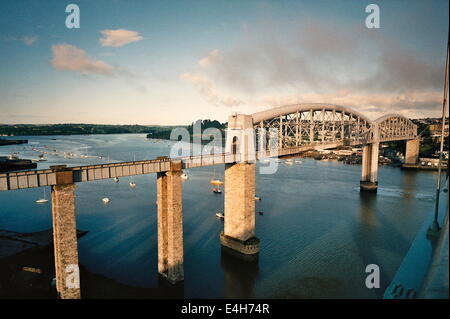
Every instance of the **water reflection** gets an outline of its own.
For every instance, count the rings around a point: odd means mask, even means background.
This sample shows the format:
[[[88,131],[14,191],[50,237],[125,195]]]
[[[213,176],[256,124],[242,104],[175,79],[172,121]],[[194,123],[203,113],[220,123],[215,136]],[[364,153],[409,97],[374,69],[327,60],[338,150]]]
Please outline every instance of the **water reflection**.
[[[251,262],[239,260],[221,250],[218,235],[223,229],[223,223],[215,218],[214,213],[223,209],[223,197],[211,193],[209,180],[218,173],[223,174],[223,166],[199,168],[189,172],[189,180],[183,184],[183,228],[185,243],[185,283],[173,287],[159,280],[157,274],[157,257],[156,186],[154,174],[137,176],[134,180],[138,186],[131,190],[126,178],[117,183],[110,180],[77,184],[77,226],[90,232],[78,242],[81,271],[83,297],[112,298],[155,298],[184,296],[189,298],[260,297],[377,298],[375,292],[365,287],[365,265],[376,262],[382,271],[382,280],[391,280],[424,220],[434,210],[435,173],[427,171],[411,172],[385,166],[379,168],[379,194],[362,194],[358,189],[361,166],[303,159],[301,164],[287,165],[280,163],[276,174],[257,175],[257,193],[264,199],[256,203],[258,211],[264,211],[264,216],[256,215],[256,232],[261,241],[260,268],[257,261]],[[122,161],[137,159],[149,159],[169,153],[171,141],[148,141],[144,135],[58,136],[56,141],[45,137],[25,137],[32,143],[39,143],[59,150],[85,152],[86,144],[92,157],[68,159],[48,155],[48,162],[39,163],[40,168],[58,164],[78,165],[97,164],[104,162],[95,155],[109,154],[111,160]],[[37,206],[34,200],[42,196],[42,189],[29,189],[10,192],[0,192],[0,228],[20,232],[32,232],[51,228],[51,205]],[[20,152],[26,158],[33,158],[36,154],[30,148]],[[0,149],[6,155],[14,151],[13,146]],[[111,198],[111,203],[105,206],[101,201],[103,197]]]
[[[358,254],[360,258],[362,269],[359,270],[361,274],[365,273],[366,267],[371,264],[380,265],[380,261],[377,255],[377,249],[379,248],[369,244],[370,243],[376,242],[378,228],[383,227],[380,223],[377,213],[377,194],[372,192],[360,192],[360,199],[359,212],[358,216],[360,223],[355,225],[357,230],[354,233],[354,240],[358,249]],[[380,289],[374,289],[373,291],[377,298],[382,298],[382,293],[389,284],[388,276],[383,267],[380,267]],[[364,280],[361,277],[361,282]]]
[[[158,290],[157,298],[170,299],[170,298],[179,299],[183,299],[185,290],[184,287],[184,281],[179,282],[176,284],[172,284],[167,281],[167,279],[160,275],[158,277],[158,287],[157,292]]]
[[[226,247],[221,246],[221,263],[224,273],[224,298],[250,298],[254,297],[254,287],[259,271],[259,255],[248,256],[240,254]]]
[[[376,213],[377,194],[373,192],[360,192],[359,199],[360,199],[359,212],[358,216],[361,225],[367,225],[365,226],[375,225],[376,221],[375,215]],[[369,232],[371,227],[368,227]]]
[[[403,181],[404,185],[412,186],[416,184],[417,175],[418,171],[412,170],[405,170],[403,176]]]

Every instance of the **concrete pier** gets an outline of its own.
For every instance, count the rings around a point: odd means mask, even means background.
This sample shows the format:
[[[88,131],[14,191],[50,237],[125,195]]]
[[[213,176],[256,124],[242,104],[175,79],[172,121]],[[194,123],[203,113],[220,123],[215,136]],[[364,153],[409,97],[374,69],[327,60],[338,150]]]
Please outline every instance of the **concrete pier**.
[[[56,185],[52,186],[52,203],[53,233],[55,264],[56,282],[58,297],[62,299],[78,299],[81,297],[80,288],[80,281],[78,261],[77,238],[76,222],[75,199],[75,184],[71,184]],[[64,173],[61,175],[64,177]]]
[[[405,163],[407,165],[414,165],[418,163],[419,157],[420,140],[418,137],[417,139],[409,140],[406,142]]]
[[[221,244],[224,246],[246,255],[258,254],[259,250],[259,239],[255,237],[255,163],[238,163],[226,164],[225,169],[225,191],[224,206],[225,210],[224,215],[224,230],[220,236]]]
[[[158,248],[158,272],[171,283],[174,284],[184,280],[183,258],[183,239],[182,196],[181,165],[170,171],[159,173],[157,175],[157,200]]]
[[[374,143],[363,146],[362,168],[362,172],[360,184],[360,190],[365,191],[376,192],[378,183],[377,180],[379,148],[379,142]]]

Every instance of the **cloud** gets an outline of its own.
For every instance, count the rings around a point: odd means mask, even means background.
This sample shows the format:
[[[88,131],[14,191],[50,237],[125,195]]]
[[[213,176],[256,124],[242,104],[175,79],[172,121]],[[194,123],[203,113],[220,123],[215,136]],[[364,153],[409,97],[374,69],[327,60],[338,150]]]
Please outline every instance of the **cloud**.
[[[120,29],[114,30],[101,30],[102,37],[100,40],[101,46],[106,47],[121,47],[129,43],[140,41],[144,39],[138,32],[130,30]]]
[[[215,63],[219,60],[220,56],[219,55],[219,50],[216,49],[216,50],[211,51],[207,56],[199,60],[199,62],[198,62],[201,67],[207,67]]]
[[[85,51],[70,44],[58,44],[52,46],[53,56],[51,63],[54,68],[58,70],[64,70],[81,73],[82,74],[97,74],[105,76],[114,76],[121,72],[120,70],[100,60],[93,59],[87,56]]]
[[[186,72],[180,75],[180,79],[184,81],[193,85],[199,89],[200,94],[204,96],[208,102],[214,105],[219,106],[223,105],[224,106],[237,106],[243,103],[239,100],[228,96],[220,96],[217,91],[215,85],[209,80],[201,74],[195,73]]]
[[[23,43],[29,46],[35,43],[38,39],[38,37],[34,36],[24,36],[22,39]]]
[[[33,44],[38,41],[38,37],[36,36],[25,36],[21,37],[9,36],[2,36],[1,35],[0,40],[5,41],[18,41],[23,43],[24,44],[29,46]]]
[[[442,67],[435,61],[427,59],[414,50],[404,48],[379,33],[368,32],[363,25],[351,25],[347,24],[331,25],[309,18],[303,18],[287,33],[273,25],[247,27],[242,34],[242,39],[238,44],[225,51],[215,49],[200,59],[184,80],[197,88],[202,96],[212,105],[249,107],[256,111],[262,107],[273,107],[285,104],[304,102],[327,102],[352,106],[361,111],[366,111],[371,113],[404,112],[411,116],[424,112],[433,112],[439,109],[442,97]],[[239,103],[223,103],[229,98]]]
[[[303,93],[288,95],[266,95],[253,101],[249,101],[249,104],[267,108],[271,108],[275,106],[279,106],[300,103],[308,103],[312,102],[321,103],[327,103],[348,106],[365,114],[370,118],[374,119],[387,113],[400,113],[408,117],[424,116],[431,112],[440,113],[436,106],[442,103],[442,96],[441,92],[418,91],[410,91],[406,94],[391,93],[387,92],[381,93],[367,93],[355,91],[343,90],[339,90],[326,93]]]

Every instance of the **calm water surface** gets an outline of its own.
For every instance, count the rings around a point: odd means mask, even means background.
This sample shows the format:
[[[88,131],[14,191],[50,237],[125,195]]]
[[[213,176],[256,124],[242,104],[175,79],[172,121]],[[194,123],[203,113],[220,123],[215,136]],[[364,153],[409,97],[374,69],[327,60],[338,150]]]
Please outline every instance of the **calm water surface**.
[[[380,167],[378,195],[362,194],[358,191],[361,166],[302,158],[302,163],[289,166],[281,162],[275,175],[257,175],[257,193],[263,200],[257,202],[257,211],[264,211],[264,216],[256,215],[256,232],[261,241],[259,262],[245,262],[220,251],[219,235],[224,223],[213,216],[217,210],[223,211],[223,195],[212,194],[209,182],[213,176],[223,178],[223,166],[210,167],[188,170],[189,178],[183,185],[185,268],[184,296],[191,298],[249,297],[354,298],[380,298],[396,271],[422,223],[433,210],[435,172],[410,172],[390,167]],[[158,288],[157,261],[156,174],[133,177],[138,187],[130,190],[128,178],[122,178],[118,184],[108,180],[77,184],[77,227],[90,232],[79,240],[79,262],[90,271],[126,284],[148,288]],[[24,158],[36,158],[38,153],[31,151],[32,147],[85,154],[91,157],[67,159],[61,156],[47,155],[48,161],[39,163],[38,168],[46,168],[57,163],[71,166],[110,162],[149,159],[169,154],[172,141],[156,142],[147,140],[144,135],[112,135],[29,137],[29,145],[4,146],[0,148],[0,156],[15,152]],[[43,196],[43,188],[5,192],[0,192],[0,228],[20,232],[32,232],[51,228],[51,204],[37,205],[34,201]],[[368,290],[365,286],[365,266],[373,263],[379,265],[381,270],[381,289]],[[100,200],[108,196],[112,201],[106,206]]]

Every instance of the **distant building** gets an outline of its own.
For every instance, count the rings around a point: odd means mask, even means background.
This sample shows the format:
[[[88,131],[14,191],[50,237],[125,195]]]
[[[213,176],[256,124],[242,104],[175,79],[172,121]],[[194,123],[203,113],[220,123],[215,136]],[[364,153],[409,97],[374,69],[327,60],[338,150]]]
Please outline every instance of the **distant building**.
[[[435,124],[430,124],[429,127],[430,133],[432,137],[438,139],[440,142],[440,138],[442,133],[442,125],[441,123],[437,123]],[[447,122],[444,127],[444,136],[448,136],[449,128],[449,126]]]
[[[349,156],[353,154],[353,150],[347,150],[343,149],[341,150],[336,150],[332,152],[335,154],[341,156]]]
[[[438,167],[439,159],[437,158],[419,158],[419,164],[422,166],[434,167]],[[446,162],[442,162],[443,166],[446,167],[447,165],[447,163]]]

